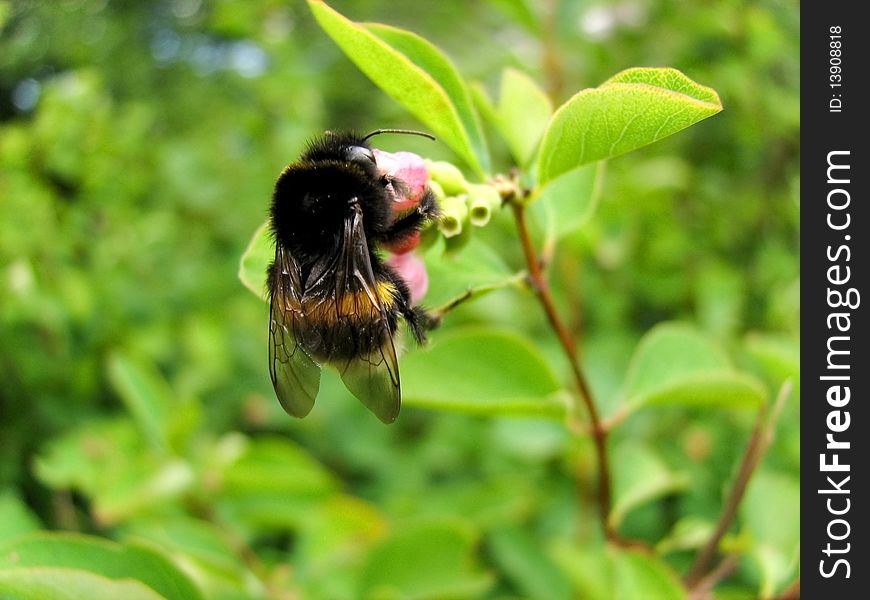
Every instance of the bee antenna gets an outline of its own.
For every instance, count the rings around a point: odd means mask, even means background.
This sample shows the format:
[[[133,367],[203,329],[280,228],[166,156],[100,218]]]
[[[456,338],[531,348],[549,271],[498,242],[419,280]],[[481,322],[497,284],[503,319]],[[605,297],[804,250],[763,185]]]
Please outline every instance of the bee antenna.
[[[378,129],[364,136],[362,141],[364,141],[371,137],[382,134],[402,134],[422,136],[434,141],[436,138],[432,135],[428,133],[414,130],[402,129],[394,129],[391,128],[387,129]]]

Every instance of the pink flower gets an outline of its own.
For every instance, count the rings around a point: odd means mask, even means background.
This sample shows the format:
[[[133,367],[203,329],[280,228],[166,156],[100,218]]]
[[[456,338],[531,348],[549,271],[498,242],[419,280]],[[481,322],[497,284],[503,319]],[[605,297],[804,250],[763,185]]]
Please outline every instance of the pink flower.
[[[387,191],[393,201],[392,208],[397,217],[406,212],[415,209],[421,200],[428,187],[430,176],[424,160],[418,155],[408,152],[391,153],[373,149],[379,172],[388,178]],[[419,245],[421,237],[420,230],[394,243],[384,245],[385,249],[393,253],[386,261],[408,285],[412,303],[416,304],[422,299],[428,288],[428,276],[424,262],[413,250]]]
[[[395,270],[408,286],[410,293],[412,304],[417,304],[425,295],[428,289],[428,276],[424,262],[416,253],[410,252],[399,254],[394,254],[387,259],[386,263]]]
[[[402,212],[417,206],[427,187],[430,177],[424,161],[420,156],[409,152],[401,152],[391,153],[373,149],[379,171],[392,180],[387,186],[388,193],[392,195],[394,202],[393,208],[395,212]]]

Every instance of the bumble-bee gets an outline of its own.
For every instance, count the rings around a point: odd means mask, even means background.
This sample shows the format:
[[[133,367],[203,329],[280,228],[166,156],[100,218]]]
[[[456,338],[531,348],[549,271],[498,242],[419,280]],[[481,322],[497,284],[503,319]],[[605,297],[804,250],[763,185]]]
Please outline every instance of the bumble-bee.
[[[408,285],[378,254],[379,245],[400,243],[415,235],[428,220],[437,216],[438,208],[434,194],[427,186],[418,204],[409,211],[395,212],[396,190],[406,189],[402,182],[380,171],[368,138],[379,133],[423,133],[401,130],[379,130],[365,136],[329,132],[311,142],[299,160],[288,165],[277,179],[271,204],[270,222],[275,241],[275,259],[266,272],[270,299],[269,358],[271,380],[280,403],[289,414],[301,418],[311,411],[319,389],[322,363],[336,367],[347,389],[385,423],[392,423],[399,413],[401,394],[395,340],[399,318],[404,319],[418,343],[425,341],[425,331],[435,325],[435,319],[421,307],[412,306]]]

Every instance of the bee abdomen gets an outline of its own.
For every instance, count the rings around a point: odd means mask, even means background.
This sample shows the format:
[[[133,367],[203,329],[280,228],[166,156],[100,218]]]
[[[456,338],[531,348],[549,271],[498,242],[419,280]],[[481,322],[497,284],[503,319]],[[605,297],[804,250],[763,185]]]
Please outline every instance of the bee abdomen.
[[[397,289],[389,282],[382,282],[377,286],[381,307],[373,303],[366,291],[336,293],[335,297],[325,300],[303,302],[302,311],[305,316],[302,323],[297,323],[297,340],[313,358],[322,362],[333,362],[369,356],[390,340],[396,330],[397,318],[395,310]]]

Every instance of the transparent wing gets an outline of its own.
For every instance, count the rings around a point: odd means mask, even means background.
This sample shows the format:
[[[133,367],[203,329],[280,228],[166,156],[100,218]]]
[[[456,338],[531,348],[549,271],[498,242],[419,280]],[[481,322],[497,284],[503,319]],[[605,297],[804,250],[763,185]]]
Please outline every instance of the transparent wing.
[[[392,423],[399,414],[401,392],[397,357],[393,339],[394,334],[389,305],[381,295],[381,291],[372,269],[370,254],[362,222],[362,213],[357,209],[345,222],[341,252],[335,271],[335,289],[344,290],[343,301],[335,304],[339,322],[355,322],[359,325],[353,328],[354,344],[353,358],[335,362],[342,380],[349,391],[353,394],[383,422]]]
[[[269,286],[271,295],[269,346],[269,364],[271,378],[275,392],[286,413],[296,417],[305,417],[312,408],[319,389],[321,368],[297,341],[298,321],[304,318],[301,305],[301,283],[298,265],[280,244],[276,244],[275,261],[269,272]]]

